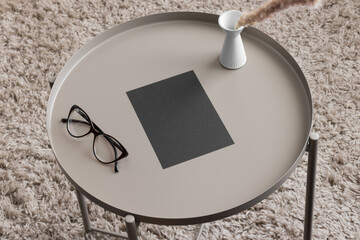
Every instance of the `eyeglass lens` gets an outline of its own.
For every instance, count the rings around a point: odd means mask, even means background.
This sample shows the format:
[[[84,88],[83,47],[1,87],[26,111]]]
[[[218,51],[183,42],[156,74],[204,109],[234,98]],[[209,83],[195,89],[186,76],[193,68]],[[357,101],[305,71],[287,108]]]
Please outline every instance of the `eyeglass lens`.
[[[76,137],[80,137],[85,135],[90,132],[91,126],[87,119],[85,118],[86,114],[80,109],[76,108],[70,113],[68,120],[68,129],[70,133],[70,134]]]
[[[105,163],[111,162],[113,161],[122,154],[121,150],[116,146],[117,144],[115,139],[108,135],[100,134],[99,136],[98,134],[94,140],[94,152],[98,160],[99,160]]]

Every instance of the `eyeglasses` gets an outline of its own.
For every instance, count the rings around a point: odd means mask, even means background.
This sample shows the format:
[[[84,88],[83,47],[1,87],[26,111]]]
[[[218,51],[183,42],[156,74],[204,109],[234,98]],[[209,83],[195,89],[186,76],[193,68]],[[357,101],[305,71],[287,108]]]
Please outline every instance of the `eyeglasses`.
[[[91,133],[95,134],[94,135],[93,146],[93,152],[97,160],[104,164],[109,164],[114,163],[114,171],[118,173],[118,161],[129,155],[127,151],[120,142],[113,137],[109,135],[104,133],[90,118],[83,109],[76,105],[73,105],[70,110],[68,117],[61,119],[62,122],[67,124],[67,129],[69,134],[73,137],[78,138],[83,137]]]

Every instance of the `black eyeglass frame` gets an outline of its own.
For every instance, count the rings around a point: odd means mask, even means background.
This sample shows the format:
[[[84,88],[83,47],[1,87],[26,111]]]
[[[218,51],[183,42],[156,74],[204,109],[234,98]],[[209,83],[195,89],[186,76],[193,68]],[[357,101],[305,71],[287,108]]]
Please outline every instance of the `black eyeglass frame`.
[[[68,133],[73,137],[76,138],[80,138],[92,133],[94,134],[93,145],[93,153],[96,159],[100,162],[104,164],[110,164],[115,163],[114,167],[114,171],[118,173],[118,161],[128,156],[128,153],[124,146],[115,138],[112,136],[105,133],[92,121],[88,115],[82,108],[75,104],[74,104],[71,108],[68,115],[68,118],[63,118],[62,117],[61,122],[66,123]],[[102,135],[107,139],[114,149],[114,151],[116,156],[117,151],[115,150],[116,146],[122,153],[120,156],[115,158],[115,160],[109,162],[105,162],[98,158],[96,154],[95,147],[95,139],[100,135]],[[79,109],[80,110],[79,114],[87,121],[86,123],[90,125],[90,128],[88,132],[82,135],[78,136],[72,134],[69,128],[69,122],[70,116],[75,109]]]

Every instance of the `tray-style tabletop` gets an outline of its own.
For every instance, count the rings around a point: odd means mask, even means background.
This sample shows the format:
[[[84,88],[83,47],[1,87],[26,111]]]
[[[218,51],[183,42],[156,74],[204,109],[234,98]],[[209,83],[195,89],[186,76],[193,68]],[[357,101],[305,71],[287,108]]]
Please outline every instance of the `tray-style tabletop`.
[[[60,73],[51,92],[48,107],[48,130],[51,144],[59,164],[70,181],[88,198],[109,210],[121,215],[132,214],[142,222],[173,224],[190,224],[214,220],[229,216],[256,204],[278,188],[292,172],[304,153],[311,126],[312,116],[312,106],[310,92],[304,76],[295,61],[280,45],[257,29],[245,28],[241,35],[244,43],[247,59],[245,66],[237,70],[223,69],[218,60],[225,35],[217,24],[217,15],[198,13],[165,13],[141,18],[120,25],[96,37],[71,58]],[[73,103],[82,107],[102,130],[118,139],[128,150],[129,156],[119,161],[119,172],[114,174],[112,165],[103,165],[96,160],[92,151],[93,135],[77,139],[69,135],[61,118],[66,117]],[[157,108],[155,97],[170,103]],[[162,83],[176,83],[180,85],[168,85],[158,89]],[[166,140],[168,135],[163,133],[172,133],[171,142]],[[185,93],[176,97],[177,89]],[[180,148],[174,147],[178,138]],[[179,76],[190,81],[182,81]],[[198,120],[195,124],[192,116]],[[167,162],[168,155],[172,162]]]

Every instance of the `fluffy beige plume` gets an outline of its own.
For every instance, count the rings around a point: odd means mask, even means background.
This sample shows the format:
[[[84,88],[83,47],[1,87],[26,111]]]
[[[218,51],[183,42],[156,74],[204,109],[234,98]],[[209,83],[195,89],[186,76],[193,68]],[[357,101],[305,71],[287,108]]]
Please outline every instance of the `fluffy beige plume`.
[[[242,26],[244,26],[252,24],[256,22],[259,22],[267,18],[273,14],[274,13],[295,5],[314,6],[320,4],[321,0],[271,0],[271,1],[250,12],[242,15],[239,19],[236,25],[236,29]]]

